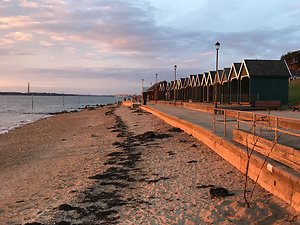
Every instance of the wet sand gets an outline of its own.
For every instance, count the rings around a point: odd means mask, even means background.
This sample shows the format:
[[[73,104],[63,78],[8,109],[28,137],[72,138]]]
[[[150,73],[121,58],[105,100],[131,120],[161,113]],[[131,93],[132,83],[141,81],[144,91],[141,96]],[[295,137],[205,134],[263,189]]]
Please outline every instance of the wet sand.
[[[245,179],[241,173],[203,144],[185,133],[168,125],[148,113],[123,107],[104,107],[96,110],[62,114],[41,120],[0,136],[0,224],[195,224],[293,224],[300,223],[299,214],[283,201],[257,186],[250,203],[252,208],[247,208],[243,198],[244,183]],[[213,186],[226,188],[232,196],[212,198],[209,192]],[[249,190],[253,187],[253,182],[249,183]]]

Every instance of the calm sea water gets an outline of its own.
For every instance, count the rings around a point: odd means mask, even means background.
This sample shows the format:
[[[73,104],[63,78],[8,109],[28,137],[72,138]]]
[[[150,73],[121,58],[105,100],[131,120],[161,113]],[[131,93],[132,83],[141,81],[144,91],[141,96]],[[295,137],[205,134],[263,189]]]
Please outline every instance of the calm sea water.
[[[49,113],[53,113],[58,112],[65,110],[73,110],[85,107],[87,105],[106,104],[113,103],[120,100],[114,97],[82,96],[16,96],[10,96],[0,95],[0,133],[6,132],[16,127],[21,126],[28,123],[33,122],[41,118],[49,116]]]

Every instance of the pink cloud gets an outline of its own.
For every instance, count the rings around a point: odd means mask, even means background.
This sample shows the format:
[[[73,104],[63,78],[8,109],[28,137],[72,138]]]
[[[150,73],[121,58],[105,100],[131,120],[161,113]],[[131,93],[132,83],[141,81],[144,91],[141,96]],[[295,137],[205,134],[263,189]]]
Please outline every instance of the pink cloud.
[[[45,47],[52,47],[56,45],[54,44],[49,42],[43,41],[41,41],[39,42],[40,46]]]
[[[75,52],[75,48],[71,47],[66,47],[64,48],[65,52],[66,52],[70,54],[74,54]]]
[[[64,37],[61,35],[51,35],[50,38],[55,41],[65,41],[65,37]]]
[[[18,16],[4,17],[0,17],[0,30],[8,29],[21,28],[27,27],[30,25],[38,23],[39,22],[35,22],[28,16],[24,16],[20,15]]]
[[[6,38],[0,38],[0,47],[11,46],[15,43],[13,40]]]
[[[28,41],[32,40],[32,34],[28,33],[20,32],[14,32],[12,33],[6,35],[6,36],[17,41]]]
[[[30,1],[26,0],[20,0],[20,3],[19,3],[21,7],[30,8],[38,8],[38,4],[35,2]]]

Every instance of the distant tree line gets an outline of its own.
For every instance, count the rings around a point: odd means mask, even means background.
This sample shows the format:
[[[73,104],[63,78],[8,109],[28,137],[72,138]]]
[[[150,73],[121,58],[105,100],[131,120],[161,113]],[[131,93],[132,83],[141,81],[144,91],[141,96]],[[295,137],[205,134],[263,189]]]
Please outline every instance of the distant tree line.
[[[291,51],[281,56],[281,60],[285,60],[287,63],[289,68],[292,69],[300,69],[300,50],[296,50],[298,51]]]

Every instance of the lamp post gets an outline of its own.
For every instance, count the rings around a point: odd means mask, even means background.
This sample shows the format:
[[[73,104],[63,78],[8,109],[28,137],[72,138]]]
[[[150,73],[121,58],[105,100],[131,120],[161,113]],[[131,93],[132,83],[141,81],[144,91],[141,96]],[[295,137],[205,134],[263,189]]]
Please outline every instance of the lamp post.
[[[176,88],[175,90],[176,86],[176,75],[177,65],[174,65],[175,76],[174,79],[174,105],[176,105]]]
[[[218,71],[218,52],[220,47],[220,43],[218,42],[215,43],[216,53],[216,74]],[[215,108],[217,108],[217,103],[218,99],[217,101],[218,91],[218,87],[216,87],[215,90]]]

